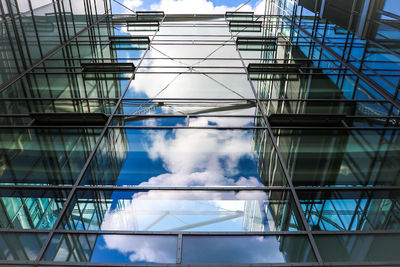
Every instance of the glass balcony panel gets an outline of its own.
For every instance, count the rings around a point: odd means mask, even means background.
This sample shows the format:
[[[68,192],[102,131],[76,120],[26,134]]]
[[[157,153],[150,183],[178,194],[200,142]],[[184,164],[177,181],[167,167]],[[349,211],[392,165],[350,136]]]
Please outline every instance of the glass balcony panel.
[[[155,190],[145,191],[82,191],[77,192],[69,212],[63,220],[62,227],[66,229],[81,230],[147,231],[190,232],[242,232],[297,231],[303,229],[300,219],[289,191],[212,191],[159,191]]]
[[[249,22],[245,21],[230,21],[229,24],[229,28],[231,32],[261,32],[262,24],[262,22],[260,21],[253,21]]]
[[[266,37],[262,38],[247,37],[241,36],[236,39],[236,43],[239,50],[260,51],[275,51],[277,44],[277,38],[270,38]]]
[[[285,182],[282,169],[277,159],[276,153],[269,138],[268,133],[264,130],[232,130],[198,129],[152,130],[126,129],[114,129],[109,131],[103,140],[85,176],[83,185],[128,185],[151,186],[251,186],[285,186]]]
[[[148,36],[126,36],[122,35],[120,36],[110,36],[110,44],[113,50],[145,50],[149,47],[150,40]]]
[[[136,14],[137,20],[142,21],[161,21],[164,17],[165,15],[163,11],[136,11]]]
[[[51,241],[49,246],[46,251],[43,260],[57,262],[71,262],[111,263],[176,263],[177,245],[177,236],[158,236],[154,235],[150,236],[142,235],[106,235],[84,234],[56,234]]]
[[[225,19],[228,21],[253,21],[254,17],[254,12],[226,12],[225,15]]]
[[[307,237],[305,236],[214,236],[184,236],[183,239],[182,263],[199,263],[204,264],[208,263],[219,264],[233,264],[240,263],[244,264],[259,263],[276,263],[315,262],[315,258]]]

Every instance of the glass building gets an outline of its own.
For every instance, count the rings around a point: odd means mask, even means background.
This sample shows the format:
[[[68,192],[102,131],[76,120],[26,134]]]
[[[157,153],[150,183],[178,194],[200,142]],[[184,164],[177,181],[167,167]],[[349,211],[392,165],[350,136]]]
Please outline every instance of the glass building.
[[[234,10],[221,14],[166,14],[162,11],[142,11],[114,14],[111,9],[120,2],[105,0],[0,0],[0,19],[0,266],[173,266],[177,265],[286,266],[400,266],[400,22],[400,6],[396,0],[265,0],[263,14]]]

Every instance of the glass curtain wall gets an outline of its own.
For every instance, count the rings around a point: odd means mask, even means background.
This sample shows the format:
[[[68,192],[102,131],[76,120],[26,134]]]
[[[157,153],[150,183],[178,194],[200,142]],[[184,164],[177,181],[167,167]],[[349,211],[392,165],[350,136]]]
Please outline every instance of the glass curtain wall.
[[[3,89],[27,70],[34,66],[42,59],[52,53],[56,49],[72,39],[81,31],[93,23],[101,19],[110,12],[109,2],[101,0],[84,0],[80,1],[66,0],[60,0],[56,1],[50,0],[2,0],[0,3],[0,27],[1,31],[0,40],[1,45],[0,62],[0,88]]]
[[[319,35],[335,30],[336,24],[303,14],[306,8],[289,1],[268,1],[265,7],[266,15],[256,15],[251,12],[228,12],[223,15],[166,15],[161,11],[144,11],[131,14],[116,14],[92,21],[69,42],[65,43],[33,68],[0,91],[0,156],[0,266],[132,266],[196,264],[200,265],[343,266],[392,266],[400,263],[397,245],[400,241],[399,222],[399,118],[396,96],[373,79],[386,78],[386,73],[372,74],[364,71],[365,62],[359,65],[360,71],[353,70],[356,62],[338,55],[327,40],[318,42]],[[349,28],[345,35],[353,42],[344,44],[345,51],[351,51],[362,41]],[[341,47],[343,39],[330,37],[329,41]]]

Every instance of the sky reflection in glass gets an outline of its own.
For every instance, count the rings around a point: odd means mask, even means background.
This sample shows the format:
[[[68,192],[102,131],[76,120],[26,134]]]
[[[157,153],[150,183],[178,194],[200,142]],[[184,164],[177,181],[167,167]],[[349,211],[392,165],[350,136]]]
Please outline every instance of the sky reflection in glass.
[[[148,231],[207,231],[211,232],[222,231],[228,232],[281,231],[295,231],[304,229],[299,223],[299,218],[289,191],[279,191],[268,192],[260,191],[241,191],[237,192],[225,191],[163,191],[152,190],[148,191],[103,191],[101,196],[89,191],[81,191],[77,192],[73,209],[63,224],[65,229],[88,230]]]
[[[263,153],[265,148],[260,148],[258,154],[255,150],[253,138],[256,138],[253,130],[178,129],[172,130],[152,130],[117,129],[108,131],[108,136],[104,139],[98,152],[92,162],[83,182],[84,185],[97,184],[120,185],[160,186],[262,186],[264,181],[272,181],[265,177],[274,178],[270,185],[283,185],[282,175],[280,166],[271,166],[265,170],[266,175],[260,178],[259,169],[259,158]],[[257,136],[266,134],[265,130],[258,130]]]

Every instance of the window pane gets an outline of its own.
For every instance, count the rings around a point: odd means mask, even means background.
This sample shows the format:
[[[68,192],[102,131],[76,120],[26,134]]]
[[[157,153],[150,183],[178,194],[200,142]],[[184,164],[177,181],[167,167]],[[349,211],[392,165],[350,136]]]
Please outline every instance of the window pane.
[[[6,190],[0,190],[0,228],[25,229],[51,229],[55,222],[66,198],[68,192],[65,191],[32,189],[26,190],[15,190],[10,189]]]
[[[42,246],[45,241],[47,234],[20,233],[0,233],[0,260],[27,260],[32,261],[36,259]]]
[[[380,261],[384,262],[393,261],[400,261],[400,256],[398,246],[400,239],[400,235],[390,234],[392,235],[385,234],[383,235],[323,235],[315,236],[315,240],[323,260],[327,262],[343,262]]]
[[[44,255],[44,259],[48,261],[63,262],[87,262],[118,263],[176,263],[177,245],[177,236],[157,236],[135,235],[106,235],[84,234],[56,234],[51,241],[49,246]]]
[[[155,130],[115,129],[109,131],[101,143],[100,147],[91,163],[83,181],[83,185],[130,185],[153,186],[285,186],[285,182],[282,170],[268,134],[265,130],[229,130],[195,129]]]
[[[314,191],[298,190],[297,192],[305,215],[312,230],[341,231],[349,231],[356,230],[360,231],[379,230],[400,230],[400,197],[398,192],[394,191],[388,191],[356,190],[352,191],[348,190]]]
[[[182,259],[183,263],[218,263],[222,264],[233,263],[274,263],[297,262],[314,262],[315,258],[307,237],[302,236],[219,236],[183,236],[183,255]]]
[[[78,191],[71,207],[71,211],[63,221],[63,227],[67,229],[88,230],[148,231],[207,231],[214,232],[218,231],[227,232],[280,231],[295,231],[303,229],[298,214],[289,191],[273,191],[269,192],[257,191],[164,191],[152,191]]]
[[[275,130],[275,136],[280,140],[279,147],[286,162],[295,185],[302,186],[343,186],[350,185],[354,186],[359,185],[399,185],[400,181],[399,176],[400,167],[398,160],[400,154],[399,131],[387,130],[383,131],[373,130],[282,130]]]
[[[0,183],[3,184],[73,184],[79,174],[94,146],[98,136],[101,130],[91,129],[0,129],[0,161],[2,172]]]

